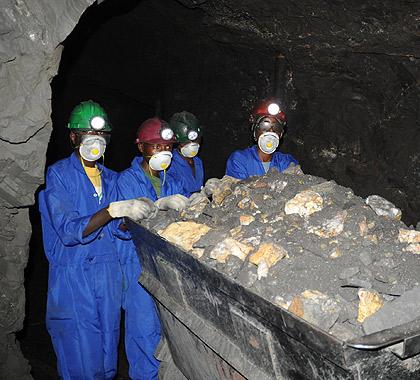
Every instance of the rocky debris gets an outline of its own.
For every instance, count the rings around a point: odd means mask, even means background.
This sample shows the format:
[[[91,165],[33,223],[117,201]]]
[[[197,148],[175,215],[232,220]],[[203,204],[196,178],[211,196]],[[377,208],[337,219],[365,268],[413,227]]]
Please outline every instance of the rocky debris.
[[[288,309],[289,311],[311,323],[327,331],[332,327],[339,317],[340,311],[340,306],[337,302],[321,292],[314,290],[307,290],[302,293],[294,297]]]
[[[257,271],[258,279],[260,279],[267,276],[269,268],[276,264],[279,260],[285,257],[288,257],[287,252],[284,248],[278,245],[271,243],[262,243],[258,248],[256,252],[250,255],[249,260],[253,264],[257,265],[258,269]]]
[[[291,163],[283,172],[283,173],[288,174],[295,174],[299,175],[300,174],[304,174],[302,170],[300,165],[297,165],[293,163]]]
[[[359,300],[360,298],[358,313],[357,321],[361,323],[367,318],[375,313],[383,306],[384,302],[377,291],[371,291],[361,288],[358,292]]]
[[[308,232],[312,233],[318,236],[325,238],[331,238],[336,236],[340,234],[343,230],[344,226],[344,222],[347,214],[345,210],[344,212],[339,212],[335,214],[332,218],[324,220],[318,225],[308,227]]]
[[[231,194],[232,190],[232,185],[237,182],[238,182],[238,180],[232,177],[228,176],[224,176],[221,180],[220,184],[218,186],[213,193],[212,197],[215,204],[220,205],[227,196]]]
[[[240,224],[243,225],[248,225],[252,223],[255,219],[252,215],[241,215],[240,218]]]
[[[323,200],[321,196],[317,193],[311,190],[306,190],[300,193],[299,193],[293,198],[290,201],[286,202],[285,209],[285,214],[292,214],[296,213],[301,216],[306,217],[316,212],[321,210],[323,206]]]
[[[400,229],[399,231],[398,240],[403,243],[420,243],[420,233],[419,231],[403,229]]]
[[[400,209],[396,208],[394,204],[383,198],[377,195],[372,195],[367,197],[365,202],[374,210],[377,215],[387,217],[392,219],[401,220],[402,213]]]
[[[414,254],[420,254],[420,232],[414,230],[400,229],[398,237],[398,240],[403,243],[408,243],[408,245],[407,246],[403,248],[404,251],[413,253]]]
[[[419,245],[418,231],[410,229],[397,218],[379,215],[362,198],[355,196],[352,190],[322,178],[308,175],[280,173],[272,169],[266,175],[239,181],[226,177],[216,200],[206,205],[200,214],[188,222],[208,227],[194,234],[192,226],[187,227],[188,235],[174,228],[172,239],[187,252],[243,286],[281,308],[287,309],[300,317],[342,339],[354,338],[364,333],[362,325],[400,299],[404,301],[403,295],[418,285],[420,257],[409,250]],[[152,231],[161,230],[184,222],[192,215],[188,209],[181,213],[160,212],[157,218],[145,222]]]
[[[205,225],[187,221],[188,222],[176,222],[169,225],[168,227],[158,233],[162,236],[162,237],[186,251],[189,251],[193,249],[193,245],[204,235],[211,229]]]
[[[387,303],[377,312],[363,321],[363,329],[367,335],[368,334],[386,329],[409,322],[420,317],[420,287],[416,286],[391,302]]]
[[[214,259],[221,263],[225,263],[227,259],[230,255],[235,256],[244,261],[249,253],[252,249],[252,247],[246,244],[244,244],[234,239],[230,238],[227,238],[217,244],[213,249],[210,254],[210,258]]]

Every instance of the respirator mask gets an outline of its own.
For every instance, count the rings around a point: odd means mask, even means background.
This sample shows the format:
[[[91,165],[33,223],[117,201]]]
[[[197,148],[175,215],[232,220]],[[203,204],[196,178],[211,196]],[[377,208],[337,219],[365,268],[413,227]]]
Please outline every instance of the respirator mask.
[[[259,136],[258,141],[258,145],[262,152],[266,153],[267,154],[271,154],[276,150],[279,145],[279,137],[277,133],[271,132],[266,132]]]
[[[187,158],[191,158],[195,157],[198,153],[200,146],[200,144],[194,142],[190,142],[182,147],[181,148],[180,150],[182,155]]]
[[[166,170],[169,166],[171,163],[172,157],[172,153],[168,151],[162,151],[151,156],[151,157],[149,161],[149,167],[153,170],[159,171]]]
[[[79,148],[80,155],[84,160],[92,162],[96,161],[103,156],[106,149],[107,142],[105,138],[101,136],[95,135],[83,135],[81,141]]]

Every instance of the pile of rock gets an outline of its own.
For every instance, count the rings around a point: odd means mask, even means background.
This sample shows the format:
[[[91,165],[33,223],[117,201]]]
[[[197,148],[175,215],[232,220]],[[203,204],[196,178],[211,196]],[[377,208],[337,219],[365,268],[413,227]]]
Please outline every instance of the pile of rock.
[[[420,232],[409,228],[400,221],[401,212],[386,200],[373,195],[365,200],[357,196],[349,189],[315,176],[273,171],[265,175],[240,181],[225,176],[211,203],[202,202],[180,213],[173,211],[162,213],[147,223],[150,229],[206,264],[211,266],[256,294],[344,340],[391,327],[420,317]]]

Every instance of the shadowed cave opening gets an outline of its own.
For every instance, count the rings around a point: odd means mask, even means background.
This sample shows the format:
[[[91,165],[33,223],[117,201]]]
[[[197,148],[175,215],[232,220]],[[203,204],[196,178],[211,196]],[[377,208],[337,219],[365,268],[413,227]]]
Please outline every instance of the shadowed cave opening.
[[[407,150],[415,152],[416,134],[409,129],[390,136],[386,122],[373,127],[377,115],[370,105],[365,113],[365,97],[378,97],[381,76],[372,73],[372,83],[360,87],[369,68],[388,64],[392,73],[399,77],[407,96],[401,99],[400,107],[407,107],[407,119],[416,119],[415,96],[410,97],[413,75],[391,56],[379,63],[375,58],[346,54],[328,56],[310,72],[310,59],[298,50],[294,51],[280,45],[242,37],[212,20],[205,8],[185,6],[178,1],[126,0],[108,0],[88,8],[73,31],[63,43],[64,47],[58,74],[52,81],[52,112],[53,130],[47,153],[47,166],[71,153],[66,125],[71,111],[80,101],[92,99],[104,107],[114,128],[110,145],[106,152],[105,165],[117,171],[126,169],[137,152],[134,142],[135,132],[142,121],[156,114],[167,120],[175,112],[186,110],[196,114],[205,129],[201,153],[207,178],[223,176],[227,157],[233,150],[243,148],[250,144],[248,118],[250,109],[256,101],[274,95],[279,95],[288,118],[288,131],[279,150],[292,154],[299,160],[305,173],[321,176],[352,188],[361,196],[377,193],[392,201],[402,209],[407,225],[418,222],[418,201],[410,199],[409,179],[398,182],[399,174],[405,177],[419,173],[398,173],[402,166],[397,163],[402,153],[388,147],[402,144],[408,137]],[[39,213],[36,204],[31,211],[32,233],[29,261],[25,274],[25,283],[27,298],[25,328],[19,336],[23,352],[30,362],[34,379],[57,379],[54,353],[44,324],[47,284],[48,264],[43,253]],[[120,379],[128,378],[123,350],[120,350]],[[391,161],[397,162],[389,164],[381,156],[382,152]],[[359,68],[365,74],[355,74]],[[379,89],[369,91],[376,84]]]

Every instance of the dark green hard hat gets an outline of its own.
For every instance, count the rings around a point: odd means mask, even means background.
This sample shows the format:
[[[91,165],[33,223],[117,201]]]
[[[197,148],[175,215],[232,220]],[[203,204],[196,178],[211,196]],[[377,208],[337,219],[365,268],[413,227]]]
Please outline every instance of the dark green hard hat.
[[[177,140],[177,142],[183,143],[185,142],[198,140],[202,134],[202,128],[198,120],[195,115],[191,113],[186,111],[181,111],[183,112],[176,113],[172,116],[170,121],[170,125],[174,132]]]
[[[92,131],[111,132],[112,130],[110,123],[109,123],[107,115],[104,110],[99,104],[92,101],[93,100],[90,100],[79,103],[73,110],[70,117],[67,127],[70,129],[82,131]]]

